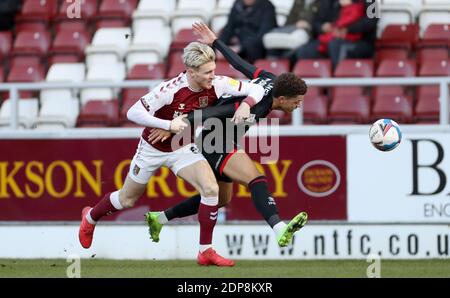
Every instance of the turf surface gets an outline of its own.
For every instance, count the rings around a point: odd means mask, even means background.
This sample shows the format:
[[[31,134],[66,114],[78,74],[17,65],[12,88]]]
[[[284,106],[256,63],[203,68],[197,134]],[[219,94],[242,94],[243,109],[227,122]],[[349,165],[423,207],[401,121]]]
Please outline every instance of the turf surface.
[[[255,278],[290,277],[366,277],[366,271],[370,264],[363,260],[317,261],[291,260],[283,261],[250,261],[238,260],[236,266],[231,268],[203,267],[198,266],[194,261],[147,261],[122,261],[95,259],[82,259],[80,263],[81,277],[153,277],[164,278],[168,277],[175,278]],[[0,277],[66,277],[67,268],[71,265],[64,260],[48,260],[38,259],[32,260],[14,259],[0,259]],[[450,260],[381,260],[381,277],[450,277]]]

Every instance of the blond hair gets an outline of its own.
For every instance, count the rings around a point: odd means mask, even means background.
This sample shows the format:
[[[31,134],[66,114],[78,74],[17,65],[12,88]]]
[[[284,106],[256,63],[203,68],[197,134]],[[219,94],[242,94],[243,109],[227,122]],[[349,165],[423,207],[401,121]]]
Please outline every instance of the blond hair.
[[[215,54],[213,49],[209,46],[205,44],[198,42],[192,42],[184,48],[183,58],[183,62],[186,67],[197,69],[201,66],[206,63],[215,61]]]

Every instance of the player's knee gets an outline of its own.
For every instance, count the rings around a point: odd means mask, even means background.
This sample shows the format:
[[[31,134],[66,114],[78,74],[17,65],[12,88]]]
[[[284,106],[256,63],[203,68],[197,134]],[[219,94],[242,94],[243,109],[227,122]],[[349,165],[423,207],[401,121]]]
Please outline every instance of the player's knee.
[[[219,190],[218,184],[216,183],[208,183],[205,185],[201,186],[200,192],[201,194],[202,195],[206,197],[213,197],[218,196]]]

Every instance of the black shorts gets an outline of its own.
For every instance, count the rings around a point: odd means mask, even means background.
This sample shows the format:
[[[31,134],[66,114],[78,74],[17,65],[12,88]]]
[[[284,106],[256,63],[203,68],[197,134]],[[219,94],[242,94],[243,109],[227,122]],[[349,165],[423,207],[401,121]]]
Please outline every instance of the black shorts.
[[[208,162],[213,170],[217,180],[219,181],[226,182],[233,182],[230,178],[223,173],[223,170],[226,164],[231,156],[238,151],[238,148],[235,148],[232,152],[220,153],[212,152],[214,153],[208,153],[204,152],[202,153],[205,158]]]

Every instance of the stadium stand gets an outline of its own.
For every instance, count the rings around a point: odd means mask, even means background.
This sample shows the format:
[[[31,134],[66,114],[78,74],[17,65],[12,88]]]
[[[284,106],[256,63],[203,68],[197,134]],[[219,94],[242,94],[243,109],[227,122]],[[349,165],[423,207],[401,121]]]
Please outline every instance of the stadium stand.
[[[15,18],[15,30],[0,32],[0,81],[12,83],[21,82],[119,82],[124,79],[163,80],[177,75],[184,70],[181,57],[183,47],[197,38],[189,28],[194,20],[208,22],[217,33],[223,28],[234,0],[168,0],[164,1],[144,0],[81,0],[80,13],[83,18],[67,17],[72,3],[59,0],[24,0]],[[449,76],[450,40],[450,0],[380,0],[377,48],[374,59],[342,61],[333,71],[330,61],[325,59],[300,60],[294,65],[284,58],[261,59],[254,64],[277,74],[291,71],[304,78],[393,77],[412,77]],[[304,105],[304,119],[306,123],[365,123],[377,117],[399,116],[412,123],[436,123],[439,118],[439,85],[410,87],[400,86],[388,86],[363,87],[356,84],[352,86],[330,88],[310,87]],[[32,91],[20,91],[20,98],[39,98],[36,128],[57,128],[72,127],[77,123],[81,125],[130,125],[125,118],[126,108],[148,90],[147,88],[125,88],[121,90],[112,88],[86,88],[76,91],[67,89]],[[117,114],[114,121],[105,116],[101,122],[93,123],[87,115],[80,122],[70,118],[65,111],[70,110],[90,114],[82,111],[90,100],[117,100]],[[235,70],[218,53],[216,73],[245,79],[243,75]],[[280,26],[288,13],[293,1],[273,0]],[[272,113],[269,117],[281,117],[281,124],[288,124],[291,119],[288,115]],[[2,90],[0,100],[9,99],[9,92]],[[27,121],[22,121],[21,127],[34,127]],[[396,108],[386,112],[388,104],[395,104]],[[59,107],[54,109],[50,107],[50,102]]]

